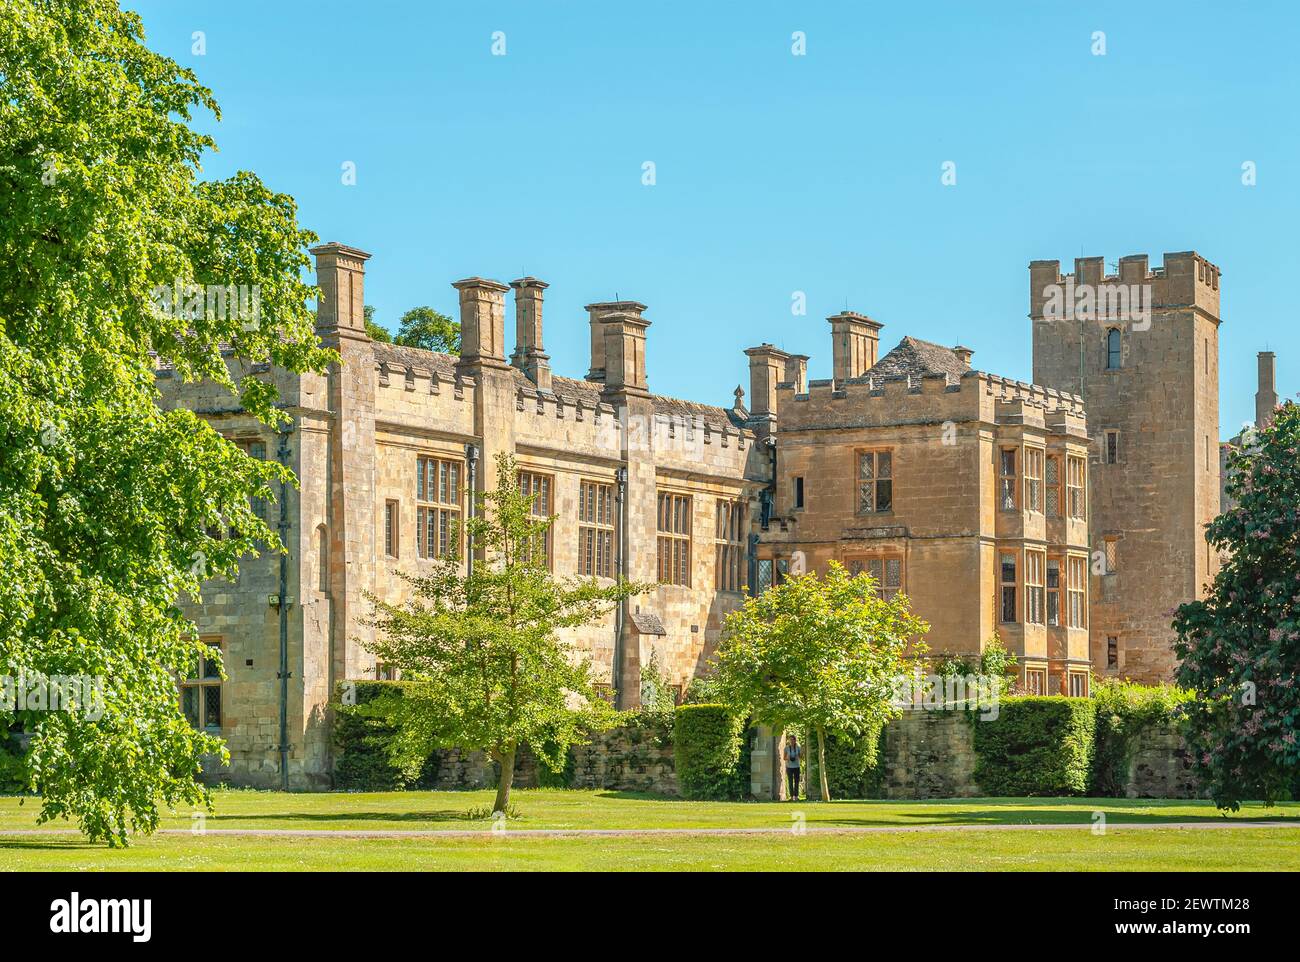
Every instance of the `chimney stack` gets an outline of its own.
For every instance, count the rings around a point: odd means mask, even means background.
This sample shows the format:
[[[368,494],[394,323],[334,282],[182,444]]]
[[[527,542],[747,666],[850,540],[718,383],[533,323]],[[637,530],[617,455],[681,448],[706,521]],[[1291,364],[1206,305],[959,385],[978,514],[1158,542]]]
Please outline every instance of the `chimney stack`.
[[[542,322],[543,291],[548,287],[546,283],[530,276],[513,281],[510,286],[515,290],[516,322],[516,348],[511,360],[512,365],[520,369],[541,390],[550,391],[552,386],[549,356],[544,352]]]
[[[625,311],[613,311],[602,315],[601,322],[604,339],[604,352],[605,368],[603,375],[605,393],[615,395],[633,395],[648,396],[645,354],[645,332],[650,324],[639,312]]]
[[[796,394],[807,394],[807,366],[809,358],[807,355],[789,355],[786,362],[784,374],[783,383],[792,385]]]
[[[602,382],[606,380],[605,337],[603,327],[603,318],[612,313],[621,312],[639,316],[647,309],[646,305],[633,301],[616,301],[587,304],[585,308],[589,313],[589,318],[591,337],[591,365],[585,380]]]
[[[962,363],[968,367],[971,365],[971,359],[973,355],[973,350],[961,345],[952,348],[953,353],[957,356]]]
[[[752,420],[767,422],[766,428],[777,419],[777,386],[784,378],[791,356],[769,344],[765,343],[744,351],[749,359],[750,383],[750,395],[749,415]]]
[[[372,255],[332,241],[310,249],[310,253],[315,257],[317,286],[321,292],[317,306],[317,328],[323,330],[338,330],[356,337],[368,339],[364,323],[364,283],[365,263]]]
[[[1256,415],[1255,423],[1256,429],[1262,429],[1272,422],[1278,403],[1275,382],[1276,361],[1274,352],[1266,351],[1258,353],[1258,388],[1255,398]]]
[[[878,359],[879,332],[883,324],[856,312],[844,311],[827,319],[832,326],[833,356],[833,377],[836,382],[859,377],[875,365]]]
[[[507,368],[504,350],[504,296],[507,286],[497,281],[476,277],[454,282],[452,286],[459,291],[462,347],[459,365],[468,368],[494,367]]]

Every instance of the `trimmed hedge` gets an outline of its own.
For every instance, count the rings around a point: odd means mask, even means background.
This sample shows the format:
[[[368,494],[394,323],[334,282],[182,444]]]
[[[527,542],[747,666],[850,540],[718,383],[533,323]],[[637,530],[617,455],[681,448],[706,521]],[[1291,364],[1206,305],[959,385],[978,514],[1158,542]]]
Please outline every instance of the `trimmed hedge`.
[[[358,791],[388,791],[430,787],[437,775],[439,756],[434,752],[416,771],[395,765],[389,755],[388,747],[396,732],[394,726],[382,716],[373,713],[380,698],[403,698],[417,683],[394,681],[361,681],[340,682],[338,692],[340,700],[335,706],[337,717],[333,733],[335,752],[335,786],[340,789]],[[355,686],[355,706],[348,706],[341,703],[344,686]],[[371,711],[364,711],[362,706],[369,706]]]
[[[827,779],[831,798],[837,800],[879,797],[883,768],[881,761],[884,742],[882,728],[857,737],[827,733],[825,752],[827,767]],[[802,786],[812,799],[820,796],[817,734],[796,730],[803,753],[803,766]],[[778,744],[778,750],[784,749],[784,739]],[[781,771],[783,778],[785,770],[782,764]]]
[[[858,799],[879,797],[883,775],[882,756],[883,744],[882,727],[878,727],[860,737],[850,737],[828,734],[826,749],[827,776],[831,799]],[[816,785],[818,780],[816,737],[805,748],[805,755],[808,760],[809,784]]]
[[[741,771],[743,721],[723,705],[709,704],[680,705],[675,712],[673,731],[675,767],[680,792],[686,799],[738,800],[746,795],[746,774]]]
[[[1194,698],[1194,693],[1168,685],[1144,686],[1129,682],[1107,680],[1096,684],[1093,693],[1097,714],[1095,745],[1090,784],[1090,794],[1102,796],[1123,796],[1135,739],[1144,731],[1156,724],[1178,725],[1183,717],[1182,706]]]
[[[997,720],[974,721],[975,778],[981,789],[991,796],[1043,796],[1082,795],[1088,792],[1093,761],[1096,707],[1094,702],[1088,699],[1053,696],[1018,696],[1001,699]]]

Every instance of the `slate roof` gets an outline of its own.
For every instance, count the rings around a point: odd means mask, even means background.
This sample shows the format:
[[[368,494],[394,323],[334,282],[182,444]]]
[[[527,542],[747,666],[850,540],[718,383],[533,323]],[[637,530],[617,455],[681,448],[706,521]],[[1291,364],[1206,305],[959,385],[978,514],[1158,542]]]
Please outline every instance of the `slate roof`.
[[[382,342],[375,340],[372,344],[376,360],[398,370],[409,367],[422,372],[436,372],[442,377],[453,379],[458,358],[452,355]],[[656,414],[696,417],[711,425],[740,428],[745,426],[745,419],[735,410],[653,394],[651,398]],[[578,399],[593,406],[602,399],[600,383],[552,375],[552,394]],[[514,373],[521,387],[535,388],[525,375],[516,369]]]
[[[950,348],[908,336],[903,338],[901,342],[877,362],[865,375],[873,377],[923,377],[927,375],[942,374],[951,379],[959,378],[972,368]]]

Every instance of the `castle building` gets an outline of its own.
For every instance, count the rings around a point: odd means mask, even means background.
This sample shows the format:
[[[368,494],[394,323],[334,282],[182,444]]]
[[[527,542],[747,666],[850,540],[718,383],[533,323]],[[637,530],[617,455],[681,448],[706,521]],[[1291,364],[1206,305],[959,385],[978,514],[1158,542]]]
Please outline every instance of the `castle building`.
[[[1019,659],[1022,683],[1033,692],[1087,695],[1089,679],[1088,610],[1089,574],[1087,465],[1090,443],[1082,402],[1075,396],[971,369],[971,352],[905,337],[896,348],[877,360],[880,323],[848,312],[831,317],[835,378],[811,382],[805,391],[789,380],[777,385],[773,408],[757,388],[786,358],[768,345],[749,351],[757,413],[775,438],[778,473],[775,514],[759,545],[760,589],[770,570],[822,569],[834,559],[852,571],[869,570],[887,596],[902,590],[931,628],[926,640],[932,656],[955,655],[973,663],[995,633]]]
[[[907,337],[881,357],[879,321],[847,310],[830,318],[833,378],[808,382],[806,358],[762,344],[748,350],[750,405],[714,406],[652,394],[646,370],[647,306],[634,301],[589,303],[590,360],[583,380],[553,375],[543,341],[544,282],[528,276],[506,284],[478,277],[457,281],[462,343],[459,357],[372,341],[364,326],[366,252],[332,242],[316,247],[319,335],[342,359],[325,375],[254,370],[274,382],[291,423],[277,435],[248,415],[229,392],[208,382],[184,383],[163,366],[157,371],[161,405],[189,407],[254,456],[280,458],[300,480],[267,510],[289,553],[246,560],[235,583],[213,580],[186,612],[223,656],[227,679],[206,668],[181,683],[181,704],[193,723],[225,737],[232,759],[216,776],[241,784],[320,788],[332,782],[331,701],[341,681],[388,676],[367,649],[371,594],[397,604],[409,589],[398,573],[421,574],[453,546],[457,521],[474,509],[469,493],[493,487],[497,454],[514,456],[522,489],[538,495],[537,510],[556,519],[543,550],[555,574],[629,580],[657,585],[571,637],[620,708],[639,705],[643,668],[652,660],[680,690],[707,668],[727,614],[791,572],[823,569],[832,559],[875,576],[884,595],[905,591],[930,629],[930,653],[976,659],[995,634],[1018,656],[1024,687],[1045,693],[1089,694],[1090,670],[1155,678],[1169,672],[1166,608],[1194,596],[1208,572],[1195,538],[1218,504],[1218,468],[1199,461],[1200,435],[1217,421],[1217,269],[1194,255],[1166,255],[1166,268],[1147,272],[1144,258],[1121,261],[1121,274],[1155,286],[1157,322],[1141,333],[1121,329],[1118,372],[1105,365],[1109,328],[1034,319],[1034,385],[974,370],[971,351]],[[1057,261],[1031,264],[1031,313],[1040,312],[1047,286],[1062,282]],[[1097,575],[1097,546],[1113,538],[1120,549],[1106,575]],[[1116,461],[1100,458],[1109,430],[1121,438]],[[1079,277],[1101,280],[1100,259],[1079,262]],[[506,345],[507,295],[514,306],[514,350]],[[1110,637],[1118,638],[1119,664],[1105,663]]]
[[[1219,560],[1205,539],[1205,527],[1219,512],[1218,388],[1219,268],[1194,252],[1165,253],[1162,267],[1149,268],[1146,254],[1119,258],[1117,275],[1106,275],[1102,257],[1077,259],[1073,275],[1061,275],[1059,261],[1036,261],[1030,264],[1030,315],[1033,333],[1033,378],[1036,383],[1077,394],[1085,407],[1096,443],[1091,466],[1091,539],[1094,562],[1090,633],[1093,666],[1097,674],[1151,683],[1171,678],[1175,663],[1170,612],[1181,603],[1204,596],[1204,588],[1218,570]],[[1064,312],[1049,309],[1062,289],[1085,292],[1093,301],[1088,310]]]

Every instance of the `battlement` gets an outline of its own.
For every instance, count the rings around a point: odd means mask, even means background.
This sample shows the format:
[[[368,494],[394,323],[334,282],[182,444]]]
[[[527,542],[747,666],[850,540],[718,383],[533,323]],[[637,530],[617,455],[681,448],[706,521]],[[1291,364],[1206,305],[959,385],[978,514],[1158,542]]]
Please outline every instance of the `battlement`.
[[[405,391],[436,396],[448,395],[456,401],[465,400],[467,388],[471,399],[476,385],[475,379],[471,376],[457,371],[453,372],[441,371],[434,367],[421,368],[413,364],[397,364],[382,359],[375,364],[378,389],[399,388]]]
[[[891,376],[870,375],[839,381],[824,379],[810,381],[807,393],[797,394],[788,383],[777,387],[782,394],[783,431],[828,424],[882,425],[935,420],[1024,420],[1023,409],[1034,409],[1033,422],[1065,424],[1065,418],[1082,420],[1085,416],[1084,401],[1077,395],[972,369],[959,377],[943,373]]]
[[[1161,266],[1150,267],[1148,254],[1127,255],[1118,260],[1116,273],[1106,273],[1105,258],[1099,256],[1076,258],[1074,273],[1062,274],[1060,260],[1038,260],[1030,262],[1030,318],[1035,319],[1072,319],[1125,320],[1144,309],[1153,310],[1198,309],[1218,319],[1221,269],[1194,251],[1164,253]]]
[[[533,412],[539,416],[563,420],[568,418],[578,422],[589,421],[598,426],[603,418],[617,418],[617,409],[606,401],[597,401],[569,392],[546,391],[522,385],[516,391],[516,412]]]

